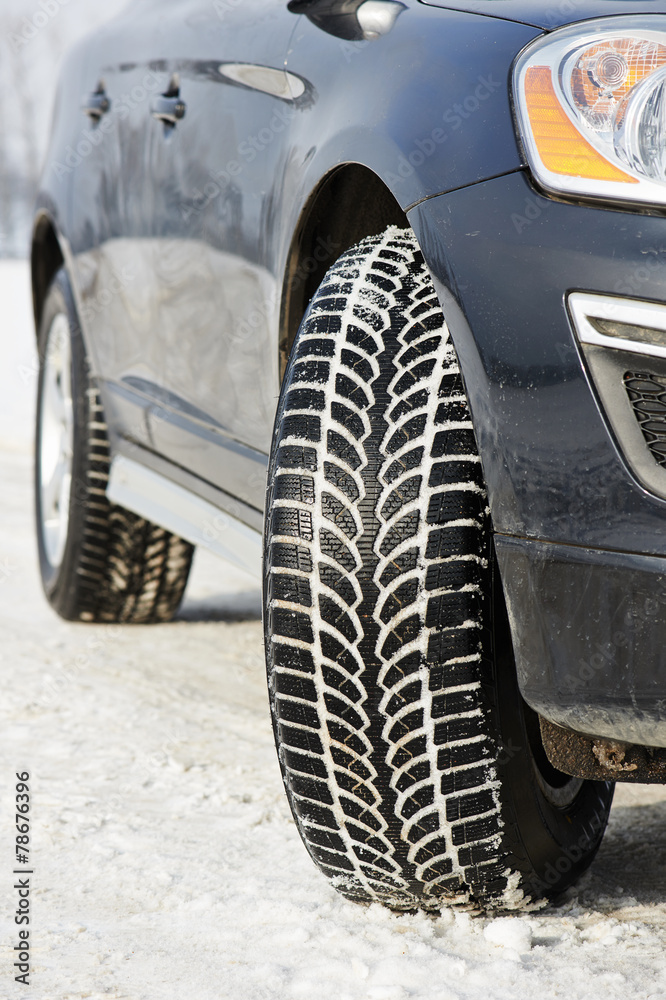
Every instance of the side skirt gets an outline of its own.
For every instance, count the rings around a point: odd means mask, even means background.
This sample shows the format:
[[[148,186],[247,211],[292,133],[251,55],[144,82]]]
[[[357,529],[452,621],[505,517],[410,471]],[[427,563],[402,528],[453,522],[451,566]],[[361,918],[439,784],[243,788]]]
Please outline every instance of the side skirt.
[[[109,500],[155,523],[197,546],[202,546],[241,569],[261,579],[262,537],[260,533],[204,499],[194,494],[160,474],[122,455],[117,455],[112,461],[107,491]]]

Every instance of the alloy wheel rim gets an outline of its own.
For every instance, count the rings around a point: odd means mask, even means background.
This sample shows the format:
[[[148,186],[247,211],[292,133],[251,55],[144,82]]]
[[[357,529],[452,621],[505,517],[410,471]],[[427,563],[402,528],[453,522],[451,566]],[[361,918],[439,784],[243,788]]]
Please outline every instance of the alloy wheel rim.
[[[73,463],[73,436],[74,430],[71,373],[71,344],[68,317],[61,312],[53,319],[48,334],[43,369],[40,416],[40,507],[42,536],[46,555],[52,567],[58,568],[62,562],[67,539]]]

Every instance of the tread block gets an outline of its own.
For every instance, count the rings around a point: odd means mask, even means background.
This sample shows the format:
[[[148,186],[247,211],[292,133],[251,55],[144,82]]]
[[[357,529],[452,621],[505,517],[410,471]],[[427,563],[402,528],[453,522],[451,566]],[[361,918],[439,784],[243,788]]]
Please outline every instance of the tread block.
[[[431,716],[434,718],[441,718],[451,716],[456,716],[473,711],[478,707],[478,693],[475,691],[456,691],[454,692],[440,694],[433,697],[431,707]]]
[[[439,746],[457,741],[476,738],[483,735],[484,729],[483,720],[478,717],[471,717],[455,718],[438,723],[434,730],[434,744]]]
[[[471,423],[470,411],[465,400],[449,400],[440,403],[437,408],[435,420],[437,424],[448,423]]]
[[[431,777],[431,766],[429,760],[423,760],[414,764],[407,770],[402,772],[396,782],[396,789],[400,792],[404,792],[414,784],[427,779]]]
[[[433,812],[421,818],[417,823],[410,827],[407,838],[410,843],[414,844],[440,829],[440,822],[437,812]]]
[[[422,694],[422,683],[419,678],[413,682],[405,685],[391,697],[386,706],[385,710],[387,715],[394,716],[400,711],[406,707],[420,701]]]
[[[426,628],[435,629],[444,629],[459,628],[466,622],[475,622],[480,620],[481,614],[481,597],[479,593],[470,591],[458,591],[454,592],[447,592],[428,598],[425,622]]]
[[[413,537],[417,534],[419,526],[420,516],[418,511],[414,511],[397,520],[386,533],[379,548],[380,554],[386,558],[399,544]]]
[[[322,665],[322,675],[324,682],[328,688],[337,692],[353,704],[360,702],[362,698],[362,694],[358,687],[350,680],[347,674],[337,669],[330,664],[324,662]]]
[[[297,508],[275,507],[273,511],[271,529],[272,535],[287,535],[311,541],[313,536],[312,531],[312,518],[310,512]]]
[[[361,760],[340,746],[336,745],[331,748],[331,755],[335,763],[341,767],[355,774],[362,780],[368,780],[372,775],[371,769]]]
[[[278,721],[277,729],[280,742],[284,746],[307,751],[314,754],[323,755],[324,751],[319,735],[311,730],[303,729],[288,725],[283,721]]]
[[[322,584],[333,590],[347,606],[351,608],[356,604],[357,598],[356,591],[347,574],[342,573],[339,569],[326,563],[320,563],[318,568],[319,570],[319,578]]]
[[[452,747],[443,747],[438,753],[437,764],[439,771],[447,771],[451,769],[494,759],[494,747],[490,740],[482,739]]]
[[[305,579],[301,576],[289,576],[285,573],[272,573],[269,583],[268,596],[269,601],[289,601],[293,604],[299,604],[306,608],[312,608],[312,595],[310,591],[310,581]]]
[[[273,635],[300,640],[309,643],[315,641],[310,617],[305,613],[296,612],[292,610],[278,607],[271,607],[269,611],[269,625],[270,631]]]
[[[489,788],[478,792],[449,799],[446,804],[446,819],[451,822],[491,812],[496,808],[493,795]]]
[[[361,354],[344,347],[341,352],[341,363],[353,372],[362,384],[369,384],[373,381],[374,375],[373,365]]]
[[[282,749],[281,758],[285,766],[290,770],[313,775],[326,780],[328,774],[326,764],[321,758],[298,752],[289,748],[283,747]]]
[[[427,421],[427,413],[421,413],[404,422],[395,432],[389,440],[386,448],[388,455],[393,455],[409,443],[417,440],[422,437]]]
[[[388,415],[388,420],[392,423],[396,423],[404,416],[408,413],[428,407],[430,396],[426,389],[421,389],[406,397],[401,399],[393,406]]]
[[[326,594],[319,594],[319,609],[323,621],[333,627],[339,632],[352,644],[359,635],[350,617],[339,604]]]
[[[352,552],[337,535],[327,529],[322,528],[320,531],[320,546],[322,554],[338,563],[345,572],[351,573],[356,569],[357,561]]]
[[[448,851],[447,839],[443,838],[434,838],[424,845],[416,852],[414,860],[416,864],[421,865],[428,863],[441,856],[446,855]],[[449,871],[452,869],[452,862],[448,858],[448,862],[450,866]]]
[[[424,338],[413,344],[399,356],[398,361],[401,366],[406,368],[418,361],[424,356],[436,353],[441,344],[442,335]],[[418,315],[419,310],[414,310],[413,314]]]
[[[409,675],[419,670],[422,663],[422,656],[420,651],[414,650],[407,654],[391,665],[384,677],[384,687],[389,690],[402,682]]]
[[[328,461],[324,463],[324,474],[326,481],[337,487],[348,499],[352,504],[358,500],[360,495],[358,487],[353,477],[347,472],[334,463]]]
[[[324,701],[328,712],[337,719],[343,722],[356,731],[363,730],[364,720],[361,716],[354,708],[341,698],[327,691],[324,695]]]
[[[418,447],[403,454],[393,462],[389,466],[383,475],[383,479],[386,484],[390,483],[412,469],[418,469],[421,465],[423,454],[423,447]]]
[[[358,382],[343,373],[336,374],[335,385],[336,394],[350,401],[359,410],[365,410],[369,405],[369,399],[365,392]]]
[[[270,549],[272,566],[276,568],[282,568],[298,570],[308,573],[312,571],[312,557],[309,549],[303,546],[281,542],[273,542]]]
[[[272,641],[271,646],[271,651],[273,663],[276,668],[282,667],[298,671],[304,673],[312,674],[316,671],[311,651],[299,647],[295,647],[290,645]]]
[[[500,832],[499,817],[495,814],[476,820],[471,820],[460,824],[452,828],[452,841],[455,846],[459,846],[490,838],[494,836]]]
[[[306,414],[288,414],[283,417],[281,428],[281,434],[283,438],[293,437],[298,439],[299,438],[315,443],[319,443],[321,439],[321,420],[319,416]]]
[[[346,335],[346,342],[361,349],[364,354],[372,356],[378,352],[379,348],[378,344],[374,337],[370,335],[364,330],[352,324],[348,328]]]
[[[302,410],[324,411],[326,405],[325,398],[323,391],[310,388],[294,388],[289,391],[286,398],[285,407],[285,411]]]
[[[427,524],[442,524],[461,519],[480,518],[485,509],[486,501],[484,496],[472,490],[451,490],[435,494],[430,499],[426,518]]]
[[[478,564],[469,560],[454,559],[448,561],[436,563],[429,566],[426,573],[425,586],[426,591],[445,589],[450,590],[459,589],[468,584],[477,582],[480,575],[480,568]]]
[[[434,369],[436,362],[434,358],[429,358],[410,368],[397,382],[395,386],[395,391],[397,395],[402,395],[408,392],[430,377]]]
[[[297,698],[316,703],[318,697],[316,688],[314,682],[309,678],[303,675],[297,675],[276,671],[274,675],[275,681],[275,691],[277,695],[282,695],[286,697]]]
[[[478,678],[479,665],[472,661],[456,662],[459,658],[475,656],[480,648],[481,637],[479,628],[468,628],[453,629],[432,634],[429,639],[426,659],[431,665],[430,690],[435,691],[448,687],[472,682]]]
[[[353,539],[358,533],[355,520],[350,510],[336,497],[331,494],[324,492],[321,498],[321,509],[324,517],[337,525],[340,529],[349,539]]]
[[[304,704],[294,701],[290,698],[278,695],[275,699],[275,709],[277,718],[282,722],[293,723],[307,727],[313,730],[318,730],[321,725],[317,710],[309,704]]]
[[[365,426],[360,416],[354,410],[342,403],[333,400],[331,407],[331,417],[355,438],[359,440],[365,435]]]
[[[395,557],[395,558],[383,571],[380,578],[380,582],[382,586],[386,587],[395,579],[399,576],[416,569],[418,561],[419,552],[418,548],[413,548],[404,551]]]
[[[426,753],[427,747],[426,736],[420,735],[398,747],[393,753],[389,752],[388,756],[389,762],[397,771],[412,763],[417,758],[422,758]]]
[[[317,471],[318,467],[316,449],[297,445],[283,445],[278,448],[276,463],[277,467],[283,469],[302,469],[310,471]]]
[[[448,460],[443,462],[433,463],[431,467],[428,482],[429,487],[433,488],[454,483],[470,483],[483,490],[484,484],[480,461],[478,460],[460,461]]]
[[[354,471],[358,469],[361,464],[361,458],[358,452],[351,442],[336,431],[329,430],[327,436],[327,446],[330,453]]]
[[[432,785],[425,785],[420,788],[411,796],[406,799],[400,811],[401,815],[406,819],[410,818],[423,808],[433,804],[434,800],[434,790]]]
[[[454,428],[436,432],[431,452],[431,458],[439,458],[445,455],[476,455],[477,451],[475,438],[472,429]]]
[[[419,595],[419,587],[417,579],[411,579],[402,583],[393,591],[388,596],[381,609],[379,617],[384,624],[388,624],[399,612],[415,603]]]
[[[388,743],[397,743],[406,736],[412,733],[417,733],[423,729],[424,713],[423,708],[419,708],[414,711],[407,714],[397,721],[390,729],[387,736]]]
[[[320,638],[322,652],[325,657],[334,663],[339,664],[344,671],[350,676],[354,676],[363,668],[360,659],[356,659],[354,655],[336,638],[328,632],[322,631]]]
[[[422,481],[422,475],[417,475],[406,480],[397,488],[389,494],[389,496],[383,505],[380,512],[381,517],[386,521],[393,517],[407,503],[417,500],[420,493]]]
[[[332,805],[334,801],[326,782],[296,772],[292,772],[289,776],[290,785],[294,793],[301,797],[329,805]]]
[[[359,757],[363,757],[367,753],[367,748],[362,739],[354,732],[345,726],[331,719],[326,719],[326,726],[329,736],[332,741],[340,744],[355,752]]]
[[[382,646],[380,653],[381,657],[386,660],[390,659],[397,653],[399,649],[418,637],[423,627],[420,615],[413,615],[399,623],[397,627],[391,631]]]
[[[308,476],[287,473],[278,475],[275,479],[274,484],[274,499],[278,499],[294,501],[309,505],[314,504],[314,482],[312,478]]]
[[[311,337],[305,337],[298,346],[296,354],[297,358],[315,357],[330,358],[335,355],[336,346],[335,339],[330,337],[323,338]]]
[[[423,872],[422,877],[425,882],[430,882],[436,879],[451,873],[453,866],[451,858],[442,858],[428,866]]]
[[[484,556],[484,539],[483,534],[476,526],[452,526],[430,530],[426,550],[426,558],[430,560],[445,559],[462,555]]]

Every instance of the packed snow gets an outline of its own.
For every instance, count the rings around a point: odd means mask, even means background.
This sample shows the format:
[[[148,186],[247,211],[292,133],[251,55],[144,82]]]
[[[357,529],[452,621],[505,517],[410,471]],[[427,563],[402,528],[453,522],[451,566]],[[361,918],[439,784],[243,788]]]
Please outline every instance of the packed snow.
[[[26,262],[0,264],[0,295],[6,319],[1,328],[0,408],[0,664],[4,679],[0,713],[0,838],[3,858],[0,996],[30,1000],[183,1000],[313,1000],[527,1000],[565,997],[569,1000],[666,998],[666,791],[658,786],[619,786],[607,836],[591,871],[555,905],[536,913],[491,917],[471,911],[446,911],[440,916],[398,915],[380,907],[354,904],[337,895],[311,863],[299,839],[285,799],[273,745],[264,675],[259,593],[256,582],[199,551],[182,610],[172,624],[156,626],[94,626],[64,623],[50,610],[39,587],[31,514],[31,428],[36,371]],[[33,802],[31,953],[30,987],[15,983],[14,773],[30,771]]]

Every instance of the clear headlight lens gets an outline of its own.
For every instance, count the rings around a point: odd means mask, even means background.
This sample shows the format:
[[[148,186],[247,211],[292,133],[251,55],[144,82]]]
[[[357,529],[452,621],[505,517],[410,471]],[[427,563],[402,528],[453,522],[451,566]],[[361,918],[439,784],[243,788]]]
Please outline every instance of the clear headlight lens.
[[[584,22],[538,39],[521,54],[514,69],[514,103],[524,146],[533,172],[544,188],[554,192],[649,204],[666,204],[666,16],[616,17]]]

